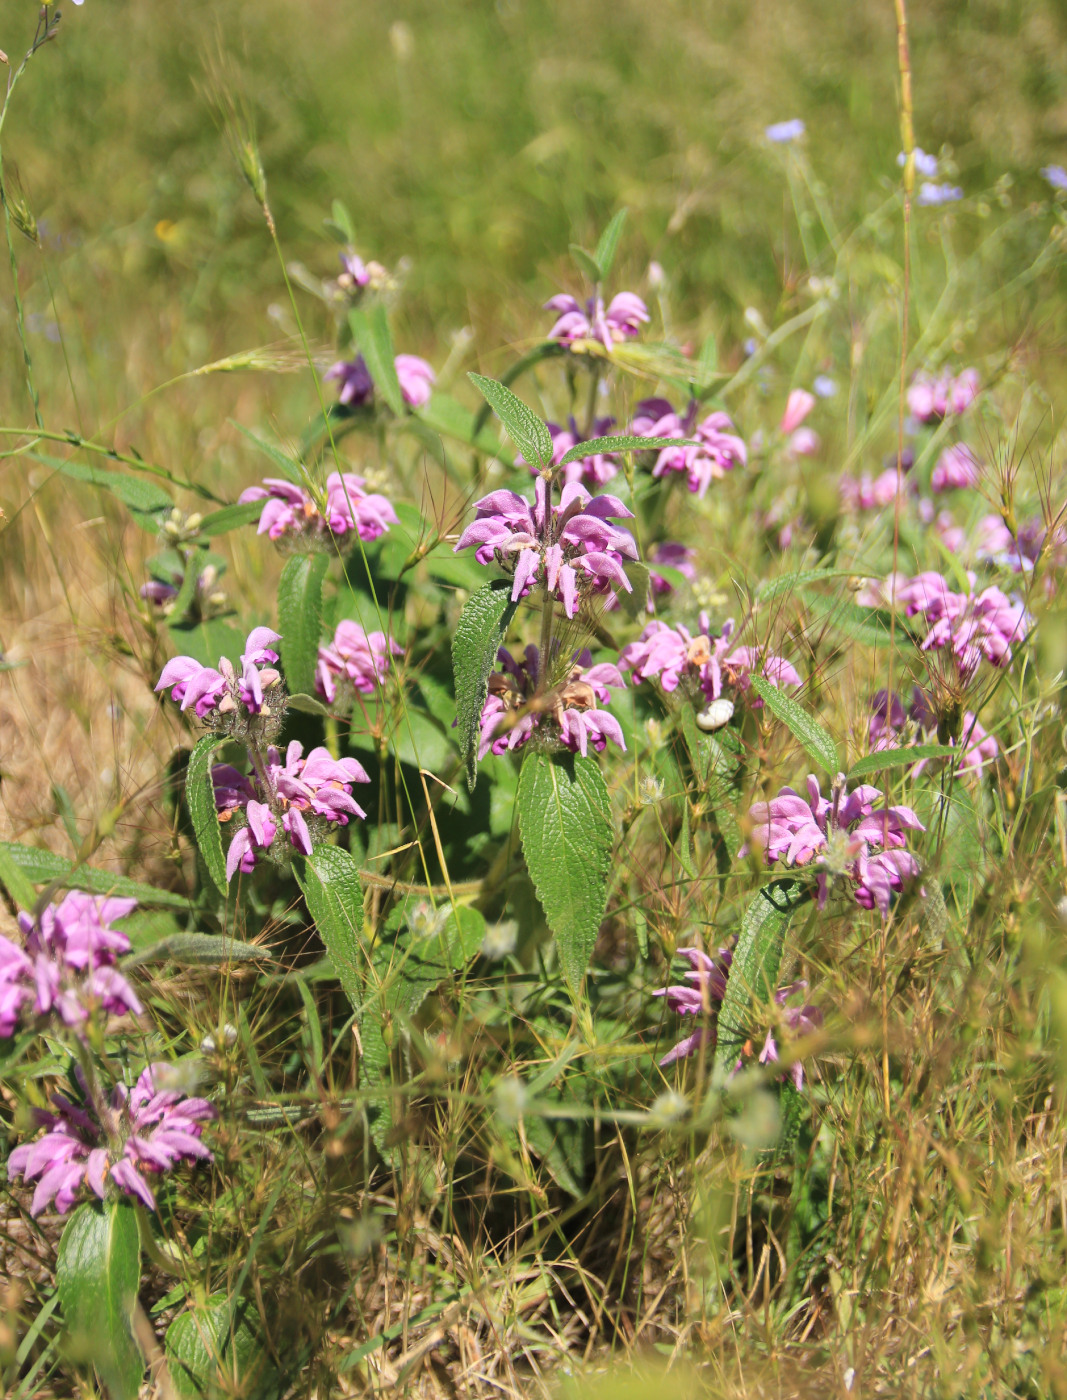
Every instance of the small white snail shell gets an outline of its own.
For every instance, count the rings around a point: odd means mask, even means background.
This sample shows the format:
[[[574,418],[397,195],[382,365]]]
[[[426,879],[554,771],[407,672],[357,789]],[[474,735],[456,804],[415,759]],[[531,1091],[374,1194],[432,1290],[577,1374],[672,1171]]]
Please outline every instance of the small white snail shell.
[[[705,732],[712,732],[725,726],[733,716],[735,708],[734,704],[730,699],[720,698],[710,702],[705,709],[697,714],[696,721],[698,728]]]

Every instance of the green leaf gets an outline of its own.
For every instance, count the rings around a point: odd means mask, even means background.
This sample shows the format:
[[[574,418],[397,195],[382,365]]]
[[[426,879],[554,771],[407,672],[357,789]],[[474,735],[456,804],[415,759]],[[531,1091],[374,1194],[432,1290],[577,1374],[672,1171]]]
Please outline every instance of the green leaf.
[[[666,445],[677,446],[692,445],[690,440],[620,435],[592,439],[578,443],[564,454],[558,465],[562,467],[570,463],[593,455],[642,450],[662,450]]]
[[[135,513],[154,516],[173,509],[174,503],[171,497],[156,484],[122,472],[41,454],[28,454],[55,471],[69,478],[105,489]]]
[[[777,990],[785,934],[794,912],[807,896],[804,887],[794,880],[781,879],[760,890],[745,912],[740,933],[733,954],[724,996],[717,1018],[716,1070],[726,1077],[731,1073],[742,1046],[759,1027],[753,1027],[753,1005],[769,1003]]]
[[[305,485],[305,474],[299,461],[286,452],[279,445],[259,436],[251,430],[231,419],[230,426],[234,427],[272,461],[279,470],[291,481],[299,485]]]
[[[626,560],[622,563],[624,572],[632,586],[632,591],[628,592],[619,588],[616,592],[619,604],[623,612],[630,620],[635,621],[645,616],[649,590],[650,574],[649,567],[638,561]]]
[[[0,854],[7,857],[35,884],[50,884],[58,881],[92,893],[131,897],[142,903],[184,908],[189,906],[189,899],[175,892],[159,890],[123,876],[82,865],[75,867],[71,861],[52,852],[10,842],[0,842]]]
[[[186,778],[186,798],[196,840],[209,874],[223,896],[227,894],[227,882],[221,835],[211,775],[212,756],[220,741],[218,735],[208,734],[200,739],[190,755]]]
[[[836,776],[841,766],[834,741],[824,728],[794,700],[761,676],[753,673],[751,677],[751,687],[769,709],[790,731],[813,760],[832,776]]]
[[[324,554],[292,556],[284,566],[278,587],[278,629],[281,634],[280,651],[288,689],[295,693],[313,693],[322,623],[322,586],[329,558]]]
[[[514,465],[513,456],[508,449],[502,449],[495,432],[488,431],[484,425],[490,411],[489,405],[485,404],[477,416],[448,394],[436,392],[427,403],[416,410],[417,417],[429,427],[444,437],[448,437],[469,445],[491,456],[497,457],[509,466]]]
[[[569,249],[571,255],[582,274],[594,285],[600,282],[602,278],[602,272],[595,258],[578,245],[571,242]]]
[[[606,907],[608,878],[613,834],[608,791],[598,764],[591,758],[573,754],[529,752],[521,769],[518,790],[519,824],[527,867],[558,946],[562,968],[573,991],[578,993],[593,951]]]
[[[763,581],[754,588],[754,596],[761,600],[768,600],[784,592],[790,592],[810,583],[829,579],[855,576],[848,570],[823,569],[818,568],[782,574],[773,579]]]
[[[331,712],[323,702],[313,695],[299,693],[288,696],[287,709],[320,717],[328,717]]]
[[[488,679],[516,607],[510,596],[510,584],[506,581],[497,581],[486,585],[467,600],[453,636],[452,655],[456,700],[457,736],[466,771],[468,787],[473,793],[476,779],[481,713],[487,695]]]
[[[37,895],[33,882],[7,850],[7,842],[0,845],[0,879],[14,903],[26,912],[33,912],[37,899]]]
[[[342,201],[333,199],[331,209],[331,221],[343,233],[343,241],[352,245],[355,241],[354,228],[350,213]]]
[[[112,1400],[136,1400],[145,1367],[132,1333],[132,1316],[140,1281],[140,1256],[137,1220],[133,1206],[125,1200],[107,1204],[96,1202],[80,1205],[67,1222],[59,1243],[56,1272],[58,1290],[71,1352],[77,1359],[93,1363],[107,1387]]]
[[[550,465],[553,451],[552,439],[546,424],[506,387],[498,381],[470,372],[468,376],[489,403],[511,436],[528,464]]]
[[[208,934],[179,932],[164,937],[150,946],[141,947],[122,961],[123,969],[146,964],[172,962],[180,966],[212,966],[235,962],[271,960],[272,956],[267,949],[224,936]]]
[[[208,1296],[203,1305],[179,1315],[168,1328],[164,1343],[168,1364],[175,1391],[184,1400],[212,1400],[215,1396],[239,1394],[247,1400],[271,1400],[281,1392],[281,1380],[257,1338],[254,1311],[239,1300],[232,1300],[224,1292]]]
[[[613,266],[620,238],[627,219],[628,211],[624,206],[616,212],[602,233],[596,248],[595,259],[602,279],[607,279]]]
[[[243,503],[236,503],[208,514],[203,518],[199,533],[204,536],[214,536],[246,525],[258,520],[262,513],[264,500],[257,500]]]
[[[357,307],[349,311],[349,322],[355,343],[364,360],[375,386],[390,409],[400,418],[408,412],[402,393],[395,365],[395,354],[385,306],[379,301],[367,310]]]
[[[358,866],[348,851],[338,846],[321,845],[315,848],[305,863],[303,877],[297,877],[321,939],[329,955],[336,975],[351,1005],[357,1010],[361,1005],[364,995],[364,975],[368,961],[362,940],[363,922],[363,898]]]
[[[952,757],[955,753],[953,746],[932,744],[888,749],[867,755],[857,761],[850,770],[847,776],[850,783],[857,779],[892,768],[911,765],[920,761]]]

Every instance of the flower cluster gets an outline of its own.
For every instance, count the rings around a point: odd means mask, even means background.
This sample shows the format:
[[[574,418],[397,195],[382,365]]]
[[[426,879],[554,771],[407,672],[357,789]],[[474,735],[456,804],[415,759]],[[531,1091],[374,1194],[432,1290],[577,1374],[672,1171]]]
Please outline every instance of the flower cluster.
[[[978,374],[974,368],[968,368],[956,376],[947,371],[936,377],[921,373],[915,377],[907,392],[907,405],[910,413],[922,423],[939,422],[949,416],[957,416],[964,413],[977,396],[979,383]]]
[[[229,764],[215,765],[211,771],[220,823],[241,822],[231,840],[226,861],[227,880],[239,870],[247,874],[254,869],[258,853],[270,851],[277,839],[282,852],[287,844],[309,856],[312,851],[312,826],[346,825],[351,814],[365,820],[365,813],[352,798],[352,783],[371,781],[362,766],[353,758],[334,759],[325,747],[316,747],[304,758],[302,744],[294,740],[288,746],[283,757],[277,747],[268,747],[264,760],[252,763],[253,773],[250,778]]]
[[[843,507],[851,511],[880,509],[893,504],[899,492],[902,501],[914,492],[914,486],[909,477],[894,466],[885,468],[878,476],[872,479],[868,473],[864,473],[858,478],[843,474],[839,481],[839,491]]]
[[[31,1215],[38,1216],[53,1200],[60,1215],[69,1211],[84,1185],[104,1200],[108,1182],[154,1211],[157,1203],[148,1179],[168,1171],[182,1161],[212,1160],[212,1153],[200,1140],[204,1123],[218,1116],[208,1101],[161,1088],[170,1066],[156,1063],[143,1070],[131,1091],[121,1084],[114,1087],[99,1115],[90,1105],[83,1108],[61,1094],[53,1095],[54,1112],[37,1110],[38,1124],[49,1129],[40,1139],[17,1147],[8,1158],[8,1178],[37,1182],[30,1208]]]
[[[971,449],[964,444],[955,444],[946,448],[941,454],[931,476],[931,488],[934,493],[974,487],[979,481],[979,465]]]
[[[363,356],[359,354],[354,360],[336,362],[324,375],[325,380],[337,380],[340,384],[338,399],[342,405],[352,407],[366,405],[374,394],[374,383]],[[417,356],[402,354],[396,356],[394,363],[401,392],[405,402],[411,407],[421,407],[430,400],[436,375],[428,362]]]
[[[378,630],[369,634],[356,623],[346,619],[338,623],[333,641],[328,645],[319,647],[316,674],[316,690],[329,703],[334,703],[338,694],[337,683],[339,679],[347,680],[354,690],[366,695],[374,694],[389,671],[392,656],[402,656],[404,651],[391,636]]]
[[[253,720],[266,721],[259,726],[273,730],[280,721],[285,701],[285,694],[279,671],[272,665],[280,659],[272,644],[280,640],[279,634],[266,627],[256,627],[248,635],[239,673],[227,657],[220,658],[218,669],[206,666],[190,656],[178,656],[167,662],[155,687],[156,692],[170,690],[172,699],[184,711],[192,707],[198,717],[210,726],[236,733],[244,732]]]
[[[367,493],[365,479],[355,474],[332,472],[327,479],[323,511],[319,508],[306,489],[284,479],[266,478],[261,486],[247,488],[238,499],[240,503],[265,501],[256,533],[268,535],[272,541],[299,538],[304,545],[310,542],[326,542],[329,536],[342,537],[354,530],[365,542],[374,541],[398,521],[391,503],[383,495]]]
[[[21,1019],[55,1014],[68,1027],[79,1027],[97,1009],[109,1015],[138,1014],[144,1009],[131,986],[115,964],[117,957],[131,949],[127,935],[111,925],[137,908],[135,899],[96,896],[73,889],[57,904],[49,904],[35,920],[29,913],[19,913],[18,922],[24,941],[22,947],[0,934],[0,1038],[10,1038]]]
[[[709,702],[718,702],[727,688],[735,692],[746,692],[750,687],[751,674],[754,670],[775,687],[798,689],[802,682],[794,667],[786,659],[759,646],[737,646],[734,641],[735,623],[727,619],[719,636],[713,636],[707,615],[701,613],[699,633],[694,637],[684,625],[669,626],[659,620],[648,623],[639,640],[623,647],[619,659],[620,669],[633,671],[635,680],[658,679],[663,691],[672,692],[681,686],[695,697],[699,693]],[[713,724],[709,705],[707,727],[717,727],[728,722],[732,712],[715,710],[714,717],[723,716],[718,724]],[[754,696],[751,703],[757,708],[763,703]]]
[[[868,737],[873,752],[899,747],[903,743],[936,742],[937,721],[924,694],[918,687],[914,687],[911,702],[906,711],[901,697],[880,689],[873,698],[868,729]],[[996,761],[999,751],[998,741],[981,724],[974,713],[967,711],[963,716],[960,744],[963,753],[959,764],[960,771],[979,773],[988,764]],[[919,761],[912,771],[917,774],[926,764]],[[955,747],[955,740],[950,737],[949,744]]]
[[[808,775],[806,800],[790,787],[783,788],[774,800],[754,804],[747,815],[752,826],[752,841],[771,864],[782,858],[790,868],[816,862],[819,906],[824,907],[831,878],[846,878],[852,886],[854,900],[863,907],[888,912],[891,892],[903,890],[905,881],[919,874],[918,860],[906,849],[907,832],[925,830],[912,808],[886,805],[874,810],[884,794],[872,785],[861,785],[849,794],[843,775],[838,774],[828,798],[823,796],[815,775]]]
[[[687,473],[689,490],[703,497],[712,481],[720,479],[736,465],[744,466],[748,460],[745,442],[732,431],[734,426],[728,415],[720,410],[712,413],[696,424],[697,406],[693,401],[684,416],[678,414],[666,399],[652,398],[639,403],[629,431],[636,436],[663,438],[669,442],[658,454],[651,474],[657,479],[671,472]],[[686,445],[668,445],[671,439],[695,440]]]
[[[592,487],[603,486],[619,472],[618,457],[609,453],[594,453],[589,456],[569,462],[562,470],[563,483],[585,483]],[[587,439],[582,436],[572,415],[567,428],[551,423],[547,425],[553,441],[552,465],[557,466],[568,451]],[[607,436],[616,421],[611,416],[595,419],[591,437],[596,438]],[[540,468],[532,462],[529,466],[530,474],[537,475]],[[516,459],[516,465],[522,465],[525,460],[520,454]]]
[[[1031,571],[1043,557],[1048,557],[1058,570],[1067,566],[1067,531],[1060,524],[1049,528],[1039,517],[1020,524],[1014,535],[999,515],[987,515],[979,521],[975,531],[977,559],[1010,569],[1017,573]],[[1048,582],[1051,590],[1055,585],[1051,573]]]
[[[503,669],[489,676],[488,695],[482,709],[479,757],[518,749],[529,740],[535,729],[558,740],[566,748],[586,755],[590,745],[599,753],[609,740],[625,751],[626,746],[619,722],[613,715],[597,708],[597,702],[606,703],[610,700],[610,688],[624,688],[626,684],[618,669],[610,664],[589,665],[589,652],[578,654],[564,682],[540,691],[540,649],[530,644],[519,662],[502,646],[496,656]]]
[[[983,659],[1002,670],[1012,664],[1012,646],[1023,640],[1029,632],[1031,620],[1023,603],[1009,599],[996,585],[975,594],[975,574],[968,574],[971,592],[955,593],[941,574],[929,570],[910,579],[899,577],[887,583],[889,596],[904,607],[908,617],[921,616],[930,628],[920,645],[924,651],[946,649],[953,655],[962,681],[970,681]],[[868,596],[858,594],[857,601],[868,603]]]
[[[535,498],[533,504],[511,490],[496,490],[475,503],[476,517],[454,546],[456,552],[477,544],[476,559],[486,565],[494,559],[514,569],[512,600],[525,596],[543,576],[547,589],[562,600],[567,617],[574,617],[580,605],[582,588],[601,593],[620,586],[629,593],[633,588],[623,569],[623,559],[638,559],[636,543],[629,531],[608,522],[613,518],[632,518],[632,513],[613,495],[592,496],[580,485],[572,482],[563,487],[559,504],[548,510],[549,486],[540,476],[535,483]]]
[[[706,1047],[710,1050],[716,1045],[716,1027],[712,1019],[723,999],[732,962],[732,950],[728,947],[720,947],[714,957],[696,948],[679,948],[676,955],[690,963],[683,982],[655,990],[652,995],[665,998],[670,1011],[683,1016],[701,1016],[702,1023],[658,1061],[663,1068]],[[798,1004],[808,987],[804,980],[779,988],[774,997],[775,1025],[768,1029],[758,1060],[760,1064],[777,1063],[780,1058],[779,1041],[784,1038],[795,1039],[812,1033],[822,1025],[822,1012],[812,1004]],[[789,1073],[798,1091],[803,1085],[803,1068],[798,1060],[790,1068]],[[743,1067],[743,1057],[738,1060],[734,1073]]]
[[[964,193],[963,188],[947,182],[939,183],[924,181],[920,187],[917,199],[918,205],[924,207],[936,207],[947,203],[956,202],[963,199]]]
[[[597,341],[609,352],[615,343],[637,336],[641,324],[649,321],[650,317],[644,301],[634,293],[623,292],[616,295],[605,310],[602,298],[595,294],[583,305],[571,295],[561,294],[549,299],[544,308],[559,313],[558,318],[548,333],[548,338],[572,347],[586,341]]]

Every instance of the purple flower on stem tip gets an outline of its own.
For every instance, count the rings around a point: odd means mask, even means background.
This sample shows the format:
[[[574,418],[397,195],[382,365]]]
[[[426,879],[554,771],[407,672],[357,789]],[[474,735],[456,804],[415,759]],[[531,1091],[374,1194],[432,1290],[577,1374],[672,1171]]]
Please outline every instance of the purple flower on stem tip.
[[[577,615],[583,592],[604,592],[620,587],[630,593],[633,586],[623,570],[623,559],[638,559],[636,544],[628,531],[609,522],[611,518],[632,518],[632,513],[614,495],[592,496],[578,483],[567,483],[548,517],[548,485],[540,476],[536,481],[534,503],[509,490],[497,490],[475,503],[476,520],[465,529],[454,548],[456,552],[477,544],[476,559],[484,565],[496,560],[513,570],[512,601],[526,595],[542,577],[554,597],[561,598],[568,618]]]
[[[665,438],[668,444],[658,455],[651,475],[658,479],[670,472],[687,473],[689,490],[703,497],[712,481],[720,479],[736,465],[744,466],[747,461],[747,450],[743,440],[730,431],[734,426],[728,415],[720,411],[709,414],[694,428],[698,406],[693,401],[684,417],[680,416],[666,399],[649,399],[639,403],[629,431],[637,436]],[[670,446],[670,439],[696,439],[695,445]]]
[[[799,1039],[812,1034],[823,1025],[822,1011],[816,1005],[796,1003],[798,998],[802,1001],[807,991],[807,981],[800,980],[788,986],[779,989],[774,998],[778,1024],[777,1029],[779,1038],[789,1039]],[[764,1044],[758,1058],[760,1064],[778,1063],[780,1059],[778,1039],[773,1028],[768,1030]],[[798,1059],[790,1067],[788,1072],[798,1092],[803,1088],[804,1078],[802,1064]]]
[[[374,392],[374,384],[362,354],[352,360],[336,362],[325,374],[326,379],[340,382],[339,401],[344,406],[360,406],[370,402]],[[394,363],[403,398],[410,407],[421,407],[431,398],[435,374],[428,362],[417,356],[403,354],[395,357]]]
[[[264,702],[268,692],[280,685],[281,677],[277,670],[265,664],[276,662],[278,657],[271,644],[281,639],[278,634],[268,627],[256,627],[248,635],[239,674],[227,658],[220,658],[218,669],[207,667],[189,656],[178,656],[166,664],[155,687],[156,692],[170,689],[172,700],[185,710],[193,706],[198,717],[212,723],[225,723],[228,716],[244,723],[246,715],[272,717],[272,709]]]
[[[360,763],[348,757],[335,760],[324,746],[316,747],[304,758],[302,744],[294,740],[288,745],[283,758],[276,746],[267,748],[266,760],[250,778],[229,765],[217,765],[211,770],[220,824],[243,816],[243,822],[230,841],[226,865],[227,880],[238,872],[252,873],[259,852],[270,850],[280,830],[290,846],[308,856],[313,852],[312,827],[346,826],[350,816],[367,817],[352,797],[352,783],[371,781]]]
[[[649,622],[638,641],[625,646],[620,653],[619,669],[632,669],[636,680],[658,679],[663,691],[672,692],[681,686],[694,696],[700,694],[708,701],[718,700],[726,687],[740,694],[750,689],[750,676],[754,670],[775,687],[798,688],[801,684],[800,676],[788,661],[760,646],[735,646],[735,623],[728,619],[718,637],[712,636],[707,614],[700,614],[700,633],[694,636],[682,624],[672,627],[661,621]],[[758,709],[763,702],[753,695],[751,704]]]
[[[662,1068],[695,1052],[703,1045],[713,1046],[715,1042],[714,1028],[707,1022],[725,995],[726,981],[732,959],[730,947],[720,947],[714,958],[696,947],[677,949],[676,956],[690,963],[682,983],[653,991],[653,997],[665,997],[670,1010],[677,1014],[702,1016],[704,1023],[673,1047],[658,1063]]]
[[[354,529],[363,541],[374,541],[398,521],[391,503],[381,494],[367,494],[365,479],[355,474],[332,472],[327,479],[324,512],[320,511],[307,490],[283,479],[266,478],[261,486],[247,488],[238,499],[240,503],[264,500],[257,531],[260,535],[266,532],[272,541],[287,539],[317,540],[325,543],[328,535],[343,536]]]
[[[921,643],[922,650],[947,649],[954,656],[961,680],[971,681],[983,658],[996,668],[1006,669],[1013,661],[1011,646],[1025,639],[1033,622],[1023,603],[1009,599],[997,586],[988,587],[978,594],[974,594],[975,574],[967,573],[971,590],[968,594],[955,593],[942,575],[929,571],[910,579],[902,578],[897,581],[894,593],[909,617],[921,616],[930,628]],[[862,603],[867,600],[861,593],[856,600]]]
[[[872,752],[916,744],[937,742],[937,721],[923,692],[916,685],[913,689],[911,703],[906,712],[900,695],[894,694],[891,698],[886,690],[879,690],[872,699],[868,735]],[[996,761],[999,753],[999,743],[981,724],[974,713],[968,711],[964,713],[960,742],[962,755],[959,765],[959,772],[980,773],[985,766]],[[909,772],[915,777],[926,765],[926,759],[916,763]],[[949,744],[955,748],[955,740],[950,737]]]
[[[618,458],[613,454],[595,453],[590,456],[569,462],[562,470],[562,479],[565,484],[576,482],[595,487],[604,485],[619,472]],[[552,465],[557,466],[565,454],[573,447],[586,440],[582,437],[573,415],[569,420],[569,428],[564,428],[552,423],[548,424],[553,443]],[[595,420],[592,433],[593,438],[606,436],[616,421],[610,417],[603,417]],[[539,470],[536,464],[528,464],[531,475],[537,475]],[[525,459],[520,454],[516,458],[516,466],[524,464]]]
[[[788,144],[794,142],[804,135],[806,128],[805,123],[798,118],[772,124],[765,128],[765,137],[774,144]]]
[[[332,704],[337,698],[337,679],[346,678],[355,690],[367,695],[374,694],[390,668],[390,656],[404,656],[404,651],[391,636],[379,631],[368,634],[356,623],[346,619],[337,624],[333,643],[319,647],[316,674],[316,691]]]
[[[626,682],[616,667],[610,664],[591,665],[588,651],[577,654],[565,680],[538,693],[540,665],[539,648],[527,645],[522,662],[501,646],[496,656],[504,669],[489,676],[488,694],[481,713],[480,759],[491,752],[497,755],[522,747],[537,729],[572,751],[586,755],[590,746],[597,752],[603,751],[609,740],[625,751],[626,746],[619,721],[610,713],[597,708],[597,702],[609,702],[611,688],[625,688]]]
[[[72,889],[58,904],[46,905],[36,920],[24,911],[17,916],[24,943],[22,947],[0,934],[0,1038],[10,1038],[21,1018],[56,1014],[66,1026],[80,1027],[96,1008],[109,1015],[140,1014],[143,1008],[131,986],[115,965],[117,957],[131,950],[128,935],[112,927],[113,922],[130,914],[137,907],[134,899],[102,897]]]
[[[934,493],[941,493],[950,490],[969,488],[977,485],[979,478],[979,465],[972,451],[965,444],[956,444],[946,448],[941,454],[931,476],[931,488]]]
[[[37,1181],[30,1211],[36,1217],[53,1201],[59,1214],[67,1213],[85,1184],[102,1200],[106,1197],[108,1180],[126,1195],[134,1196],[153,1211],[157,1204],[148,1179],[172,1169],[180,1162],[211,1161],[213,1155],[200,1140],[204,1123],[218,1116],[208,1101],[159,1088],[170,1066],[157,1063],[144,1069],[131,1092],[123,1085],[116,1085],[109,1096],[106,1129],[89,1106],[83,1109],[61,1094],[53,1095],[54,1112],[37,1111],[40,1125],[49,1128],[43,1137],[15,1148],[8,1160],[8,1180]]]
[[[637,335],[641,324],[650,320],[646,305],[640,297],[630,292],[622,292],[615,296],[605,311],[603,299],[596,293],[588,299],[584,306],[574,297],[566,294],[557,295],[546,302],[544,307],[560,314],[548,334],[548,339],[556,340],[569,347],[593,340],[601,343],[608,352],[614,344]]]
[[[883,796],[879,789],[862,784],[849,794],[843,775],[837,775],[829,798],[824,798],[815,775],[808,775],[806,800],[788,786],[772,801],[753,804],[748,815],[752,828],[752,842],[771,864],[782,858],[790,868],[815,863],[820,867],[817,879],[819,908],[825,906],[830,878],[845,878],[850,882],[856,902],[867,909],[877,907],[886,915],[892,891],[902,890],[905,881],[919,874],[918,861],[905,849],[908,831],[926,830],[912,809],[902,806],[874,807]]]
[[[907,404],[909,412],[922,423],[939,422],[947,417],[962,415],[978,395],[979,384],[978,371],[969,367],[956,376],[946,371],[936,377],[921,373],[914,378],[907,392]]]

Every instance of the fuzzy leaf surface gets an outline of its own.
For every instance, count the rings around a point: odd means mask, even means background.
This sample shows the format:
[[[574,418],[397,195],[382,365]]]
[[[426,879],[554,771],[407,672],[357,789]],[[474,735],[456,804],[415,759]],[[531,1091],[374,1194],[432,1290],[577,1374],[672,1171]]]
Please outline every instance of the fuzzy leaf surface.
[[[251,1400],[273,1400],[281,1390],[279,1377],[262,1347],[250,1322],[252,1311],[222,1292],[208,1297],[203,1305],[178,1315],[166,1332],[165,1348],[174,1388],[182,1400],[206,1400],[219,1395],[237,1393]]]
[[[364,974],[367,960],[362,941],[363,921],[363,897],[358,867],[351,854],[341,847],[322,845],[315,848],[306,861],[300,883],[310,912],[329,955],[336,975],[351,1005],[357,1010],[363,999]]]
[[[211,775],[212,756],[220,741],[215,734],[207,734],[200,739],[190,755],[186,777],[186,798],[197,844],[212,880],[223,895],[228,891],[222,841]]]
[[[495,581],[482,587],[468,599],[455,630],[452,645],[452,654],[456,701],[457,734],[461,754],[465,765],[468,788],[473,792],[476,780],[481,714],[487,695],[488,679],[516,608],[510,597],[510,587],[506,581]]]
[[[831,776],[835,776],[841,768],[836,746],[831,736],[801,705],[761,676],[753,673],[751,677],[751,686],[767,707],[789,730],[813,760]]]
[[[546,466],[551,462],[553,447],[552,439],[546,424],[521,400],[509,389],[498,381],[470,372],[469,377],[496,413],[528,463]]]
[[[523,764],[518,785],[519,824],[527,866],[558,947],[563,971],[574,993],[581,987],[605,912],[613,832],[608,791],[598,764],[591,758],[578,755],[530,752]]]
[[[806,896],[803,887],[793,879],[776,880],[759,891],[745,912],[731,964],[717,1023],[716,1069],[726,1076],[731,1072],[743,1045],[753,1032],[752,1006],[769,1003],[777,989],[786,931],[796,909]]]
[[[278,588],[278,629],[281,634],[280,651],[288,689],[292,692],[305,694],[314,692],[315,675],[322,622],[322,586],[329,558],[324,553],[291,557],[283,569]]]
[[[661,450],[666,446],[692,445],[689,439],[671,439],[625,435],[617,435],[591,439],[578,443],[567,451],[561,459],[559,465],[563,466],[593,455],[642,450]]]
[[[35,884],[46,884],[61,880],[87,892],[136,898],[140,903],[183,908],[188,906],[189,900],[183,895],[170,891],[161,890],[123,876],[81,865],[75,866],[70,860],[53,852],[13,842],[0,842],[0,853],[14,864]]]
[[[71,1352],[78,1359],[93,1363],[113,1400],[136,1400],[146,1366],[132,1334],[132,1314],[140,1282],[140,1253],[136,1214],[129,1201],[95,1202],[80,1205],[69,1218],[59,1242],[56,1272],[58,1290]]]
[[[953,757],[956,751],[952,746],[933,744],[887,749],[864,756],[855,763],[847,775],[849,782],[896,767],[909,767],[914,763],[927,760]]]

